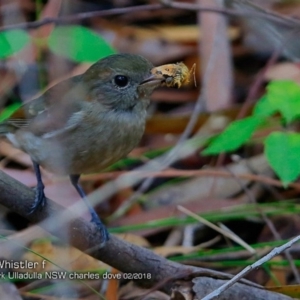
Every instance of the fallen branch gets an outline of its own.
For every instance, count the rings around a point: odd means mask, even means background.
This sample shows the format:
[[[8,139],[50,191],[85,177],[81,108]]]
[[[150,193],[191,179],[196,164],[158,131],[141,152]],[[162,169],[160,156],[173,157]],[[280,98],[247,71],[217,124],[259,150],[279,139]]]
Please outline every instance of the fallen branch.
[[[32,214],[28,215],[29,208],[34,198],[34,191],[4,173],[0,170],[0,204],[1,204],[33,222],[40,222],[40,226],[51,233],[64,241],[68,240],[71,245],[83,251],[87,252],[95,258],[100,260],[125,273],[151,273],[151,279],[138,282],[144,286],[158,286],[168,290],[171,286],[171,281],[178,278],[199,277],[197,282],[210,287],[211,291],[217,289],[222,281],[232,278],[230,275],[208,269],[192,267],[173,262],[155,254],[149,250],[129,243],[119,239],[112,235],[104,248],[99,249],[98,246],[99,235],[94,225],[80,218],[76,218],[58,204],[48,199],[47,205],[42,209]],[[240,283],[236,283],[233,290],[232,287],[222,295],[219,299],[226,299],[228,291],[231,295],[235,294],[240,297],[249,293],[249,289],[244,289],[245,286],[253,288],[253,299],[287,300],[292,298],[272,292],[264,290],[259,286],[243,279]]]

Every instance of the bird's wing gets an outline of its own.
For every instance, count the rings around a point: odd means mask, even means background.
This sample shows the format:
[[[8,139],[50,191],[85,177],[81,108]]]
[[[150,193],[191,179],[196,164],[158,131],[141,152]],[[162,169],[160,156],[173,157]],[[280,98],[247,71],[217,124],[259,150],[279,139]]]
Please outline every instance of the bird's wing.
[[[43,94],[41,96],[30,101],[21,106],[6,122],[8,124],[18,128],[27,128],[36,135],[45,137],[46,138],[61,134],[76,127],[83,118],[83,114],[81,111],[81,106],[88,94],[85,88],[80,81],[80,75],[61,82],[48,90]]]

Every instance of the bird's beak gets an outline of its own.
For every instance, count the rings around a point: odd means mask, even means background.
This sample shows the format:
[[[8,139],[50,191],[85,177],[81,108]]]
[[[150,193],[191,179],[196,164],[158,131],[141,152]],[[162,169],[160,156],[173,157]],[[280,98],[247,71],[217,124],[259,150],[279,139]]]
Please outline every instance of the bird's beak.
[[[152,74],[147,78],[143,80],[140,84],[140,86],[147,87],[152,87],[154,88],[159,86],[164,81],[164,77],[163,77],[160,75],[154,75]]]

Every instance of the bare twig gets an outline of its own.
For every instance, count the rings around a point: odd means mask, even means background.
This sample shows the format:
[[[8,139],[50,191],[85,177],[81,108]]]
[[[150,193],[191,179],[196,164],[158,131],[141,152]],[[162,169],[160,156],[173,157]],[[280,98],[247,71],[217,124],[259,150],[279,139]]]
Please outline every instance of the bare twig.
[[[88,12],[75,14],[74,15],[54,18],[46,18],[32,22],[27,22],[15,24],[4,26],[0,28],[0,32],[3,31],[17,29],[32,29],[40,27],[48,24],[52,24],[61,25],[73,23],[73,22],[92,18],[97,17],[104,17],[106,16],[122,14],[136,12],[147,10],[155,10],[163,8],[163,6],[159,4],[151,4],[149,5],[145,5],[135,6],[129,7],[117,8],[106,10]]]
[[[214,169],[190,170],[166,169],[168,170],[156,171],[131,171],[130,174],[138,176],[141,178],[150,177],[199,177],[207,176],[214,177],[223,177],[228,178],[233,176],[230,172],[221,170]],[[282,181],[275,179],[262,175],[258,175],[250,173],[243,173],[241,174],[235,174],[236,177],[241,179],[264,183],[270,185],[278,187],[284,187]],[[94,179],[113,179],[125,174],[126,174],[126,171],[116,171],[93,175],[85,175],[82,180],[88,180],[92,177]],[[288,184],[288,187],[293,188],[300,190],[300,184],[296,182]]]
[[[202,300],[210,300],[215,298],[216,297],[220,296],[220,294],[226,290],[246,275],[254,269],[258,268],[259,267],[266,262],[270,260],[274,257],[280,254],[297,242],[300,240],[300,235],[299,235],[283,245],[279,247],[274,248],[271,252],[259,260],[243,269],[243,270],[231,279],[216,290],[204,297]]]
[[[279,15],[273,12],[261,10],[259,11],[238,11],[234,9],[208,7],[204,7],[196,4],[173,1],[160,1],[164,4],[155,4],[143,5],[119,8],[75,14],[74,15],[55,18],[46,18],[32,22],[21,23],[4,26],[0,28],[0,32],[5,30],[22,29],[31,29],[53,23],[57,25],[68,24],[78,21],[96,17],[104,17],[114,15],[143,11],[148,10],[156,10],[168,7],[184,10],[195,11],[203,11],[221,14],[238,17],[258,17],[270,20],[282,25],[290,26],[293,28],[300,26],[300,23],[297,19]]]

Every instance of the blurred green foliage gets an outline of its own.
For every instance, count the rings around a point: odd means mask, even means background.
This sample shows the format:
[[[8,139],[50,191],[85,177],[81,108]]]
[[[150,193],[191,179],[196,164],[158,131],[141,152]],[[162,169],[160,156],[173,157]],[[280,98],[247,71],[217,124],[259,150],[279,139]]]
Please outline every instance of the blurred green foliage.
[[[100,35],[93,31],[87,28],[82,26],[73,25],[71,26],[60,26],[55,28],[52,32],[49,38],[48,43],[49,47],[54,53],[58,54],[78,62],[95,62],[100,59],[116,52]]]
[[[29,42],[30,38],[29,34],[25,31],[21,30],[8,30],[10,31],[6,31],[0,32],[0,59],[3,59],[8,57],[18,52],[24,48]]]
[[[60,55],[77,62],[95,62],[100,59],[116,52],[98,33],[86,27],[77,25],[71,25],[69,26],[58,26],[53,30],[48,38],[48,46],[50,50],[56,54]],[[31,36],[24,30],[10,30],[6,31],[0,32],[0,60],[11,56],[23,49],[31,40]]]
[[[222,133],[208,143],[208,147],[202,151],[202,155],[207,155],[218,154],[224,152],[230,152],[236,150],[249,140],[256,129],[276,113],[281,113],[282,123],[287,126],[300,118],[300,86],[295,82],[288,80],[276,80],[269,83],[266,94],[259,100],[254,108],[252,116],[232,122]],[[270,134],[264,141],[265,150],[264,152],[269,163],[283,183],[287,185],[298,178],[300,174],[300,134],[292,131],[288,132],[284,127],[285,132],[277,131]]]

